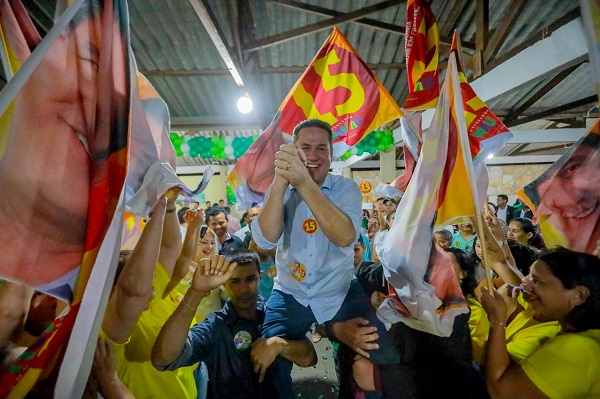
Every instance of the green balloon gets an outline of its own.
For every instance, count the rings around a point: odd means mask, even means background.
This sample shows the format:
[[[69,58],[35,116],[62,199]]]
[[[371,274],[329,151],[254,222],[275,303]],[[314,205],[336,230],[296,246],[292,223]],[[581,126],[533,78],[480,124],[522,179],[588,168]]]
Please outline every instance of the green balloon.
[[[375,137],[380,141],[384,136],[385,135],[384,132],[380,131],[376,131],[375,133]]]

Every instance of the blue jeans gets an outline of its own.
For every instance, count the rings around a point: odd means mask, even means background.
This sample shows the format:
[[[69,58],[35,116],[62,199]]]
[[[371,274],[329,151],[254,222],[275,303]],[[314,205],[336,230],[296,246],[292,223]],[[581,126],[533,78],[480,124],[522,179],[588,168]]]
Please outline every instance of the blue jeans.
[[[266,338],[279,336],[295,340],[304,339],[312,323],[317,321],[311,309],[300,304],[292,295],[274,289],[266,305],[262,336]],[[378,318],[369,298],[364,291],[357,279],[353,279],[341,307],[331,321],[343,321],[358,317],[366,318],[371,326],[376,326],[379,337],[377,341],[380,349],[369,351],[371,361],[376,364],[396,364],[401,360],[398,352],[391,341],[383,324]],[[294,398],[291,376],[292,363],[279,355],[267,371],[267,377],[261,386],[261,398]]]

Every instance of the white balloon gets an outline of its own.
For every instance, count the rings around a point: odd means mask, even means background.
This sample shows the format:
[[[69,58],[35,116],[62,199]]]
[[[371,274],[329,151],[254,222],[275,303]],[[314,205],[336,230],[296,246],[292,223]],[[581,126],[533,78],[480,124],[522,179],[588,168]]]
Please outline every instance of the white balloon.
[[[227,158],[231,160],[236,159],[236,158],[233,154],[233,153],[229,154],[225,154],[227,155]]]
[[[224,139],[225,143],[229,145],[233,143],[234,137],[232,136],[225,136]]]
[[[350,152],[352,155],[356,155],[358,153],[358,149],[356,147],[352,147],[350,150]]]
[[[231,155],[235,152],[234,151],[233,147],[229,146],[226,146],[224,149],[225,154],[227,155]]]
[[[182,143],[180,146],[180,150],[185,154],[189,154],[190,146],[186,143]]]

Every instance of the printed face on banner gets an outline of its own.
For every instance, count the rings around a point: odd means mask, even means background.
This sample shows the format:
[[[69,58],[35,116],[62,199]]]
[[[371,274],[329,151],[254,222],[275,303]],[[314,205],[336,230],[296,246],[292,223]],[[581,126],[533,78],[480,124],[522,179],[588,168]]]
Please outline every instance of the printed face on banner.
[[[544,175],[542,179],[538,179],[536,188],[540,201],[536,204],[538,221],[547,221],[564,236],[567,246],[574,250],[592,253],[600,236],[600,135],[592,132],[579,142],[569,156],[564,161],[555,163]]]
[[[115,123],[110,117],[97,124],[99,86],[105,91],[101,97],[112,98],[114,109],[127,110],[126,92],[114,92],[112,84],[100,85],[99,81],[101,24],[99,16],[82,15],[77,16],[74,21],[55,41],[36,69],[26,81],[13,102],[13,106],[2,117],[9,119],[6,129],[0,131],[0,247],[5,248],[0,264],[0,277],[34,286],[45,285],[71,272],[81,264],[86,236],[90,185],[107,177],[99,171],[105,168],[109,153],[110,135]],[[117,78],[125,85],[125,76]],[[119,122],[127,127],[127,120]],[[12,79],[21,79],[19,73]],[[112,143],[116,148],[122,143]]]

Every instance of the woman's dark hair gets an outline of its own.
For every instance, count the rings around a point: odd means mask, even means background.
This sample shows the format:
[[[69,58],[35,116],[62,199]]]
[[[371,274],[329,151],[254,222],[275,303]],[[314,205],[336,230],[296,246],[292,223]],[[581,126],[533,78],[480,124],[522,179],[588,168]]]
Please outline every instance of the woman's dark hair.
[[[515,240],[509,239],[507,242],[511,253],[515,261],[517,269],[524,275],[528,275],[531,266],[537,257],[538,251],[529,245],[524,245],[520,243]]]
[[[468,255],[471,261],[475,266],[476,267],[480,266],[482,261],[477,255],[476,250],[476,246],[479,239],[477,235],[475,235],[475,238],[473,242],[473,251],[469,254]]]
[[[518,222],[522,230],[526,233],[532,233],[532,237],[528,239],[528,244],[536,248],[541,249],[546,249],[545,243],[535,224],[528,218],[523,217],[521,218],[516,218],[511,220],[510,222]]]
[[[471,257],[464,251],[457,248],[452,247],[445,249],[446,252],[454,254],[462,271],[466,272],[466,276],[462,280],[461,289],[465,297],[470,295],[475,296],[474,291],[477,286],[477,282],[475,276],[475,270],[476,264],[473,262]]]
[[[574,308],[567,316],[565,320],[571,326],[578,332],[593,329],[600,329],[600,258],[592,255],[574,251],[561,247],[557,247],[552,249],[544,251],[539,255],[537,260],[546,264],[553,275],[560,280],[563,286],[567,289],[572,289],[578,286],[585,286],[589,291],[589,295],[584,303]]]

